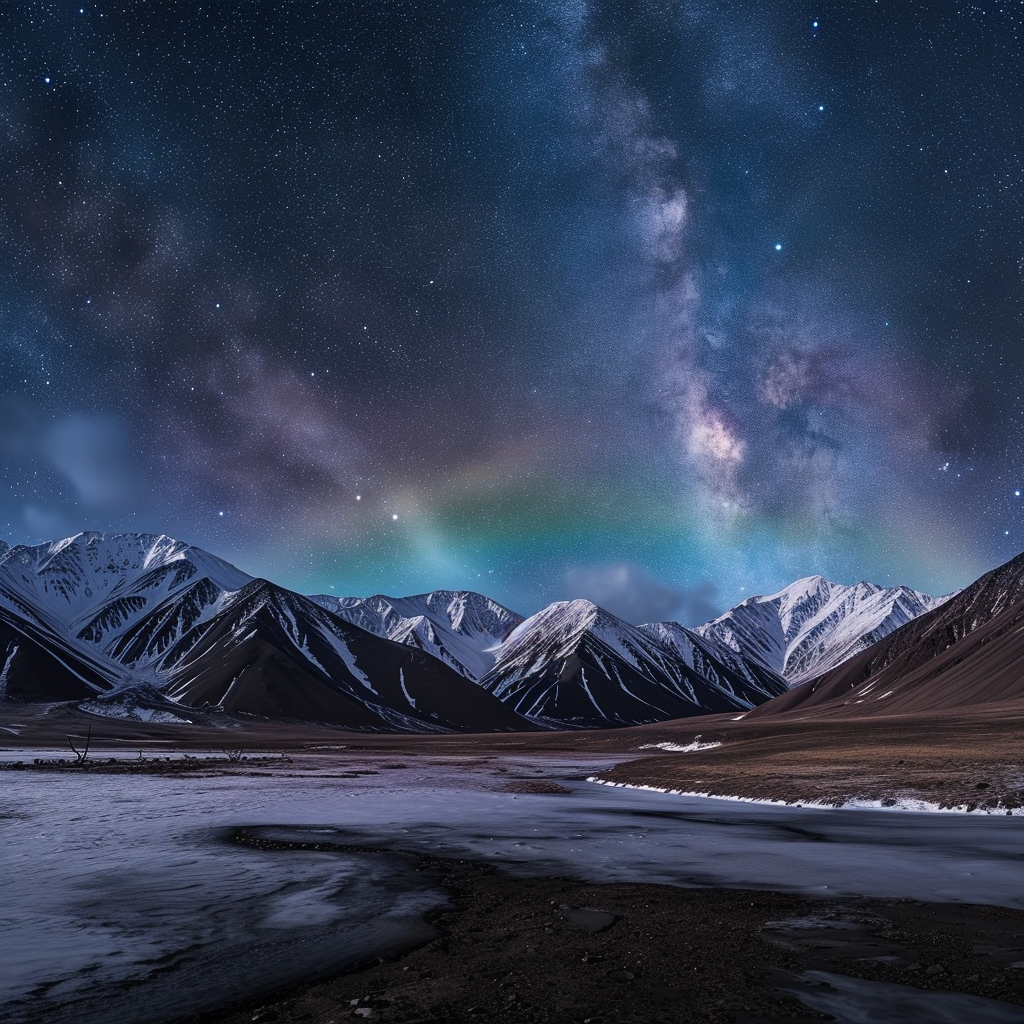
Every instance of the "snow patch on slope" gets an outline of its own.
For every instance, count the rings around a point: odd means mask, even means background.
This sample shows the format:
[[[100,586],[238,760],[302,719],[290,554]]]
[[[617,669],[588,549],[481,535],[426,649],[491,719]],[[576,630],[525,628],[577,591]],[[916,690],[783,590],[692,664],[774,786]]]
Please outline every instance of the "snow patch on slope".
[[[361,598],[314,595],[309,599],[351,623],[382,637],[416,647],[438,658],[469,679],[478,680],[493,666],[495,649],[524,619],[486,596],[470,591],[439,591],[402,598],[379,595]]]
[[[670,742],[664,742],[649,744],[642,744],[636,749],[660,749],[673,752],[692,752],[720,747],[722,744],[720,741],[700,742],[698,738],[688,744],[682,745]]]

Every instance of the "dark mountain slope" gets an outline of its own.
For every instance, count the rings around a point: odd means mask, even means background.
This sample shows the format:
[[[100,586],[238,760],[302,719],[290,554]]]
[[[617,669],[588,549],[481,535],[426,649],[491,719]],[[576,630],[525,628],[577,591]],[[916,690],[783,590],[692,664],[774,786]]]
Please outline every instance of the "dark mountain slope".
[[[483,687],[532,721],[563,727],[596,728],[637,724],[710,713],[749,709],[751,703],[708,681],[683,661],[674,650],[585,600],[554,603],[518,626],[497,651],[494,667],[480,680]]]
[[[347,728],[410,731],[460,730],[481,732],[531,727],[500,701],[435,658],[416,649],[368,633],[302,597],[258,579],[243,589],[224,611],[187,629],[163,654],[156,667],[170,682],[161,689],[172,699],[188,706],[215,705],[231,712],[324,723]]]

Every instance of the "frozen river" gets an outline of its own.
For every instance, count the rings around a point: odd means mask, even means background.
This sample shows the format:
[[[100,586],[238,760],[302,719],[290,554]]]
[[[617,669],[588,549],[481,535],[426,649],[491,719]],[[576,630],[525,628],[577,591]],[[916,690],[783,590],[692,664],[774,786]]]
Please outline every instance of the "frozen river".
[[[824,895],[863,895],[1024,906],[1021,866],[1024,819],[1007,817],[768,806],[606,788],[577,780],[601,766],[597,762],[503,759],[466,765],[414,759],[406,766],[352,779],[337,772],[276,769],[262,774],[212,777],[3,772],[3,882],[0,939],[4,966],[0,1014],[9,1024],[51,1019],[74,1024],[161,1021],[312,977],[431,935],[419,915],[445,900],[407,857],[377,854],[255,850],[232,842],[233,830],[243,826],[269,838],[332,839],[346,844],[492,860],[524,873],[573,875],[593,881],[644,881],[686,885],[760,887]],[[572,792],[547,795],[500,791],[506,781],[515,778],[560,779]]]

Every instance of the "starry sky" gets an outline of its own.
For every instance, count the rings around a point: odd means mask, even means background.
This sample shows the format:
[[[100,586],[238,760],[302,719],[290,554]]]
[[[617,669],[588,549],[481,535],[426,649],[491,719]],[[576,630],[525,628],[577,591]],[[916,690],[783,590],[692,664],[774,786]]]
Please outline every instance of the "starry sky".
[[[12,543],[49,540],[87,529],[170,533],[301,592],[410,594],[440,587],[477,589],[526,614],[557,598],[588,597],[635,622],[672,617],[690,623],[813,572],[947,593],[1024,548],[1024,3],[939,0],[651,0],[409,0],[21,3],[0,6],[0,534]]]

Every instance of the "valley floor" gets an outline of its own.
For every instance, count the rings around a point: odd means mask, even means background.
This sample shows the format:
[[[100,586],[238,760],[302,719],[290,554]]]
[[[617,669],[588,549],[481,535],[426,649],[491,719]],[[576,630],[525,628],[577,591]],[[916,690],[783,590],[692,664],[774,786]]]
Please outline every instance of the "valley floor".
[[[246,1021],[323,1024],[362,1019],[409,1024],[473,1021],[526,1022],[698,1021],[761,1024],[769,1020],[1020,1024],[1024,1019],[1024,916],[1019,885],[1020,819],[1002,816],[913,814],[734,804],[587,785],[588,776],[802,801],[882,792],[947,794],[952,801],[981,781],[1013,800],[1020,795],[1020,718],[1005,714],[926,723],[746,723],[718,717],[606,732],[444,737],[362,735],[254,722],[196,728],[91,719],[69,709],[6,706],[0,714],[5,765],[3,826],[12,867],[5,896],[11,994],[1,1001],[11,1022],[237,1024]],[[79,747],[92,724],[92,746],[84,767],[76,767],[66,736]]]
[[[815,717],[722,721],[721,717],[671,724],[662,737],[658,727],[645,727],[652,737],[644,743],[685,746],[694,742],[722,745],[689,751],[674,751],[652,746],[642,751],[647,756],[626,762],[600,776],[609,782],[649,786],[659,789],[792,803],[807,802],[835,805],[863,802],[910,807],[922,805],[939,809],[1021,813],[1024,809],[1024,717],[1018,701],[1011,705],[982,705],[945,714],[835,719]]]
[[[170,757],[173,762],[196,752],[219,758],[207,768],[239,769],[227,763],[229,755],[292,755],[310,764],[343,750],[348,758],[383,754],[452,757],[590,755],[618,763],[598,775],[602,781],[678,792],[759,800],[836,805],[861,801],[880,805],[999,812],[1024,812],[1024,711],[1018,701],[930,714],[845,719],[791,715],[745,721],[740,717],[714,715],[617,730],[459,735],[370,734],[238,718],[186,726],[107,719],[84,714],[68,705],[0,705],[0,765],[18,760],[17,750],[45,751],[48,757],[76,761],[67,737],[80,749],[88,732],[97,747]],[[177,771],[201,766],[152,762],[136,764],[138,771]],[[104,771],[95,754],[86,766]]]

